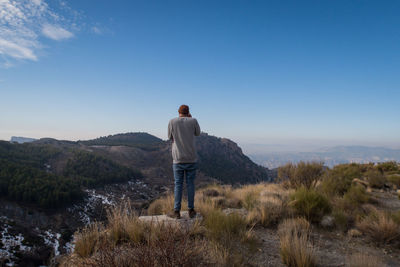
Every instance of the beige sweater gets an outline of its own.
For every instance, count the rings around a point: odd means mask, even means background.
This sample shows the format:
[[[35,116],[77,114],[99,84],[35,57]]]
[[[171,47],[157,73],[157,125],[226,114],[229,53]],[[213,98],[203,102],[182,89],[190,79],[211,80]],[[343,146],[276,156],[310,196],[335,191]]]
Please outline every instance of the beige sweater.
[[[195,136],[200,136],[200,126],[195,118],[187,117],[177,117],[169,121],[168,128],[168,139],[173,140],[172,151],[173,163],[193,163],[197,161],[197,155],[195,145]]]

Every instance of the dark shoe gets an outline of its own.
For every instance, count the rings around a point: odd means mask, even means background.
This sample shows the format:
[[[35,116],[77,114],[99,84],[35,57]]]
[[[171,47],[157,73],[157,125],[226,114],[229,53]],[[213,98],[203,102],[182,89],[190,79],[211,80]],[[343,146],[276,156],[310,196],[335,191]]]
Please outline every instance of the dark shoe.
[[[196,216],[197,212],[193,209],[189,209],[189,216],[190,218],[194,218]]]
[[[176,219],[180,219],[181,218],[180,211],[174,210],[174,211],[167,214],[168,217]]]

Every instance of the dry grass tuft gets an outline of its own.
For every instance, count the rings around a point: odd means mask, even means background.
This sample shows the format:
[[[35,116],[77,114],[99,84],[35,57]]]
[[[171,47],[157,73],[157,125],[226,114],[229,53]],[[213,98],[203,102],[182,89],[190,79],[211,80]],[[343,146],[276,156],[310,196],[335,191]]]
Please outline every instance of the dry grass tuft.
[[[108,225],[108,234],[111,240],[116,244],[123,242],[130,241],[135,243],[140,242],[144,239],[144,232],[145,224],[139,220],[134,211],[130,207],[130,203],[128,202],[115,207],[107,212]]]
[[[242,205],[245,209],[250,210],[256,207],[259,203],[260,194],[261,190],[261,187],[256,185],[247,185],[249,186],[244,186],[240,188],[234,190],[233,193],[234,196],[241,201]]]
[[[286,208],[282,202],[277,201],[275,202],[261,203],[260,205],[249,212],[246,219],[249,224],[260,224],[265,227],[276,226],[285,216],[286,212]]]
[[[400,226],[394,221],[390,215],[382,211],[377,211],[379,210],[374,209],[369,215],[362,219],[356,225],[359,230],[370,237],[375,241],[379,243],[383,243],[386,244],[391,242],[395,240],[400,240]]]
[[[100,244],[99,245],[102,235],[102,233],[104,229],[103,225],[99,223],[94,223],[76,232],[74,236],[75,244],[74,252],[81,257],[88,257],[95,253],[98,248]]]
[[[371,255],[359,253],[358,253],[350,256],[348,259],[346,266],[351,267],[382,267],[387,266],[379,259],[381,258]]]
[[[278,232],[280,240],[280,252],[283,263],[290,267],[311,267],[316,266],[315,250],[310,241],[310,225],[308,221],[302,218],[295,219],[288,219],[283,222],[279,226]]]
[[[147,210],[147,214],[150,215],[157,215],[166,214],[174,209],[174,196],[172,193],[155,200],[155,201],[152,202]],[[187,202],[183,197],[182,199],[181,206],[181,210],[187,210]]]
[[[139,220],[137,216],[129,209],[129,203],[112,209],[108,213],[108,225],[94,224],[83,229],[75,234],[75,248],[74,252],[61,262],[61,266],[65,267],[70,266],[95,266],[97,267],[114,266],[209,266],[212,260],[207,258],[207,247],[204,242],[205,230],[198,222],[188,229],[180,227],[178,224],[146,223]]]

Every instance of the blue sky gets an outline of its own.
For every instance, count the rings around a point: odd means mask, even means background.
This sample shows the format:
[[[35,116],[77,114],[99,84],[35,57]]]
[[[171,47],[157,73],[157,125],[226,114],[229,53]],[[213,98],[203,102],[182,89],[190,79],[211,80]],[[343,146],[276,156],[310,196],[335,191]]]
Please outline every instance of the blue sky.
[[[55,1],[21,1],[1,0],[0,6],[0,139],[9,140],[10,136],[49,137],[74,140],[91,138],[122,132],[145,131],[165,139],[168,120],[176,115],[179,105],[188,104],[204,131],[217,136],[230,138],[240,144],[327,145],[346,144],[383,145],[391,147],[400,147],[400,10],[400,1],[95,1],[87,0]]]

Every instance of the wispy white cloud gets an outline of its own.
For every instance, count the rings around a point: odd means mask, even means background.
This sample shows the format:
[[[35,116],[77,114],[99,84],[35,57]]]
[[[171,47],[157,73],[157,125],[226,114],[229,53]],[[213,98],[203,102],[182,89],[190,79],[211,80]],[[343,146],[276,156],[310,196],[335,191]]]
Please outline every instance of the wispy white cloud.
[[[68,39],[74,36],[71,32],[59,26],[47,24],[45,25],[44,25],[42,29],[42,33],[47,37],[51,39],[59,41],[59,40]]]
[[[74,37],[73,31],[78,30],[76,26],[76,16],[74,13],[72,19],[63,16],[52,10],[44,0],[0,0],[0,63],[4,68],[13,65],[13,61],[20,60],[38,60],[38,53],[44,46],[42,43],[45,38],[59,41]]]
[[[100,27],[95,26],[94,25],[91,29],[93,33],[100,35],[104,32],[99,28]]]

